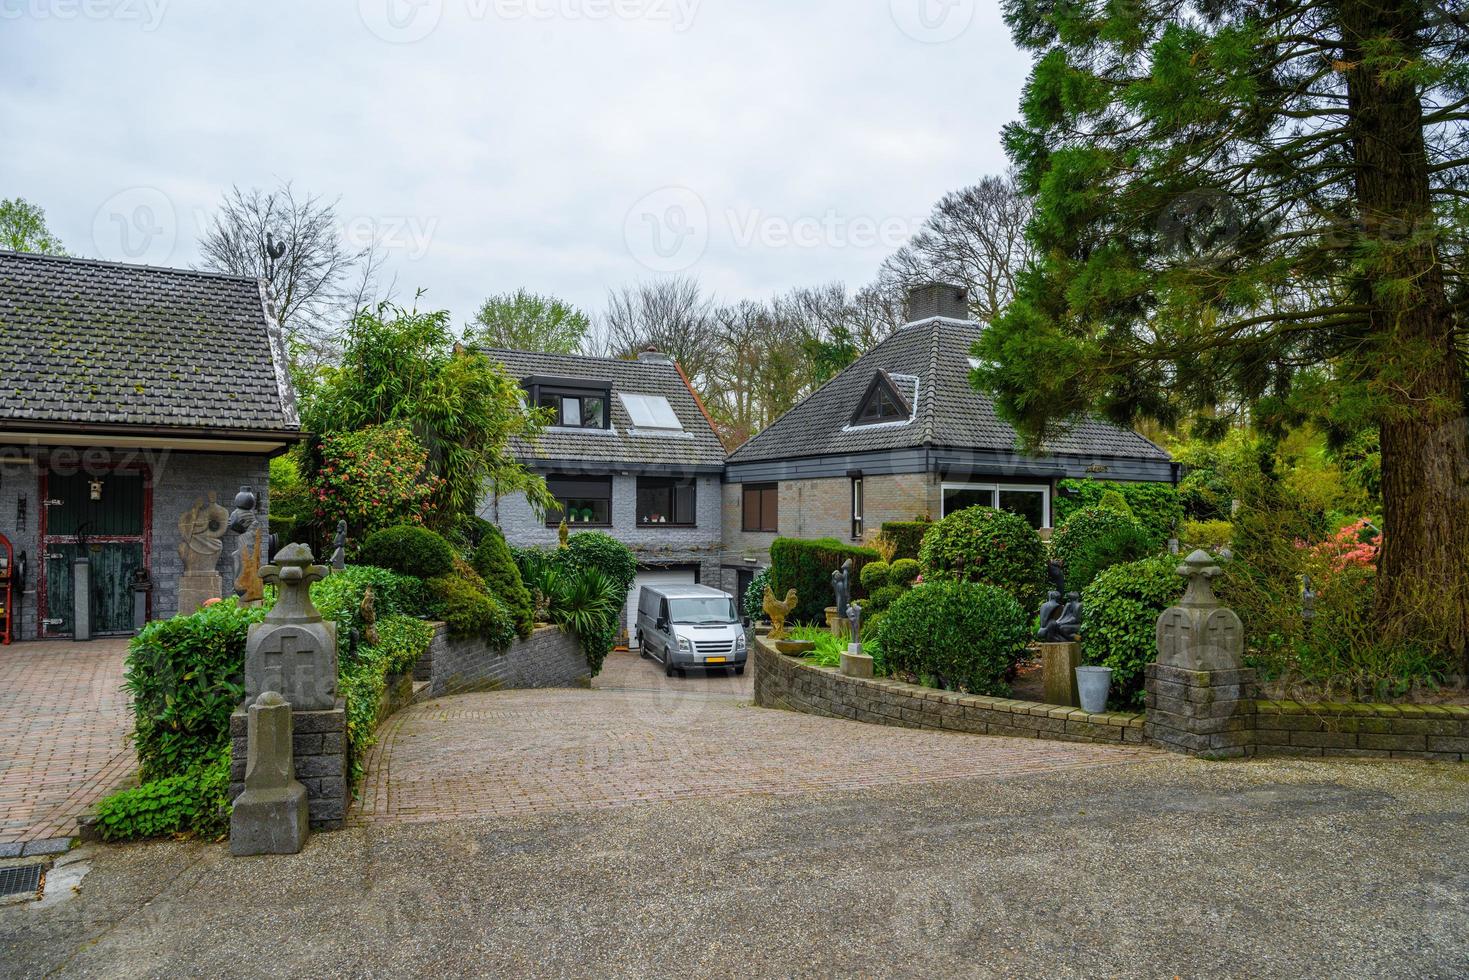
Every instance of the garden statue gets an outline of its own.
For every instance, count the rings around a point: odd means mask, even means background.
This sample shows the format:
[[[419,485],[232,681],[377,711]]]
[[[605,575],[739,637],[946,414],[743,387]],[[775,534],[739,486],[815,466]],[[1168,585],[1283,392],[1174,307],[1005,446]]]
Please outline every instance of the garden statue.
[[[1047,576],[1049,587],[1058,595],[1065,593],[1065,572],[1063,563],[1057,560],[1053,560],[1047,563]]]
[[[845,618],[848,614],[848,606],[850,598],[850,585],[853,560],[848,557],[839,568],[834,571],[831,578],[835,599],[835,608],[838,617]]]
[[[1060,600],[1060,592],[1050,591],[1048,600],[1041,609],[1040,626],[1035,637],[1045,643],[1075,643],[1080,633],[1082,611],[1080,594],[1076,592],[1068,593],[1064,606]]]
[[[1059,616],[1063,608],[1061,600],[1062,592],[1053,588],[1048,593],[1048,598],[1042,606],[1038,615],[1039,626],[1034,636],[1038,640],[1045,641],[1053,620]]]
[[[860,626],[863,612],[862,606],[857,602],[849,602],[847,613],[851,626],[849,651],[860,654],[861,640]]]
[[[772,641],[786,638],[785,620],[795,609],[797,605],[797,591],[793,588],[789,590],[784,600],[777,600],[768,583],[765,588],[762,606],[763,610],[770,619],[772,628],[768,636]]]
[[[334,548],[331,563],[332,570],[339,571],[345,569],[345,551],[347,539],[347,524],[345,520],[339,520],[334,537]]]
[[[247,726],[247,754],[243,793],[235,799],[230,817],[230,851],[233,856],[300,853],[309,832],[308,796],[305,786],[295,778],[292,707],[275,689],[267,689],[249,706]]]
[[[1197,549],[1178,568],[1179,574],[1188,578],[1188,587],[1179,604],[1166,610],[1158,619],[1156,633],[1159,664],[1194,671],[1236,670],[1241,668],[1243,655],[1243,628],[1238,616],[1222,604],[1212,590],[1212,579],[1223,571],[1206,552]]]
[[[1303,588],[1301,596],[1302,607],[1301,612],[1303,623],[1309,628],[1314,620],[1315,612],[1314,606],[1318,594],[1313,589],[1310,574],[1303,574]]]
[[[560,548],[567,548],[569,545],[569,525],[564,517],[558,527],[558,544]]]
[[[230,513],[218,504],[216,495],[211,492],[207,503],[201,498],[196,500],[194,506],[180,515],[178,525],[181,540],[178,550],[184,566],[179,585],[177,611],[181,615],[188,615],[198,610],[207,600],[220,598],[221,580],[218,570],[219,557],[223,549],[223,537],[229,528]]]
[[[274,549],[274,539],[262,525],[258,511],[258,499],[251,487],[242,486],[233,501],[233,509],[229,515],[228,529],[239,537],[233,563],[235,592],[245,604],[256,604],[263,600],[264,587],[258,569],[267,562]]]
[[[363,596],[359,608],[359,614],[363,627],[362,640],[370,647],[376,647],[381,641],[376,627],[375,598],[373,587],[369,584],[364,590]]]
[[[285,699],[297,711],[330,710],[336,706],[337,664],[336,623],[325,621],[310,599],[310,585],[328,576],[328,568],[314,564],[310,548],[298,543],[285,546],[272,563],[260,569],[263,581],[280,587],[276,603],[263,622],[250,626],[245,657],[246,699],[252,702],[274,682]]]

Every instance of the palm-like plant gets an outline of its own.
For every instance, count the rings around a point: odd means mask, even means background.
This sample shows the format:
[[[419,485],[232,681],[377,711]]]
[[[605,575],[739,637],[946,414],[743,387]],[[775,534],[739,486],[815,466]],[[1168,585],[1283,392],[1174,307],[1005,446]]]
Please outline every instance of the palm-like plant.
[[[591,637],[606,632],[615,624],[622,604],[624,593],[615,580],[599,570],[588,568],[570,574],[554,570],[543,580],[552,598],[550,613],[552,621],[583,638]]]

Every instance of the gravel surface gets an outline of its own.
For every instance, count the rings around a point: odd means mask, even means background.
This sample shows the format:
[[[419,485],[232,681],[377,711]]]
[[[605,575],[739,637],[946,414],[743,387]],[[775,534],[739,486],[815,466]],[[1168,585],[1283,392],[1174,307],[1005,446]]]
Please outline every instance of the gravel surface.
[[[686,802],[452,823],[373,826],[313,837],[303,855],[232,860],[222,845],[169,841],[98,849],[76,898],[49,908],[0,908],[0,972],[8,976],[766,975],[1057,976],[1466,976],[1469,967],[1469,766],[1305,761],[1214,763],[1168,757],[1134,766],[844,792]]]

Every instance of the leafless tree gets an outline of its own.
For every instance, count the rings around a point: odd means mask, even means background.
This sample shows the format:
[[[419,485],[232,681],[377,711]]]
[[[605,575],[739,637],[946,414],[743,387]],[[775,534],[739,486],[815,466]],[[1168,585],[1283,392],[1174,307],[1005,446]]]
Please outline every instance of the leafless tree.
[[[317,195],[297,195],[289,181],[272,190],[231,188],[200,244],[205,269],[265,279],[270,298],[295,356],[316,363],[329,356],[338,334],[357,307],[379,300],[375,282],[385,256],[373,243],[356,249],[345,242],[335,204]]]
[[[1031,215],[1031,203],[1019,192],[1012,174],[1004,176],[986,176],[977,184],[945,195],[915,237],[885,262],[879,276],[880,289],[901,294],[907,287],[929,281],[951,282],[968,288],[973,315],[988,323],[1006,307],[1015,290],[1015,279],[1030,254],[1023,231]]]
[[[651,346],[677,360],[702,395],[709,395],[711,372],[719,352],[711,299],[705,296],[698,280],[688,277],[671,277],[652,280],[610,291],[604,319],[603,344],[611,356],[630,357]]]

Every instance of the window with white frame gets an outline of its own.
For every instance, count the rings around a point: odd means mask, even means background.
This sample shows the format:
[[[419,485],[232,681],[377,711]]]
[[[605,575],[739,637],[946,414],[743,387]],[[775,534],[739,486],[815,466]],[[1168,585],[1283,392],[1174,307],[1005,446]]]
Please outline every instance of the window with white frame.
[[[984,506],[1010,511],[1024,518],[1037,529],[1050,527],[1050,488],[1046,485],[1034,485],[944,482],[942,486],[943,516],[969,507]]]
[[[632,421],[633,426],[637,428],[681,431],[683,427],[667,398],[661,395],[653,395],[619,392],[619,396]]]

